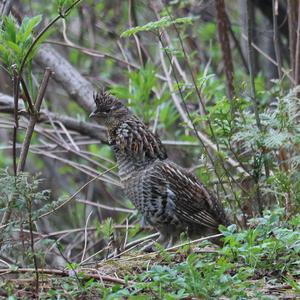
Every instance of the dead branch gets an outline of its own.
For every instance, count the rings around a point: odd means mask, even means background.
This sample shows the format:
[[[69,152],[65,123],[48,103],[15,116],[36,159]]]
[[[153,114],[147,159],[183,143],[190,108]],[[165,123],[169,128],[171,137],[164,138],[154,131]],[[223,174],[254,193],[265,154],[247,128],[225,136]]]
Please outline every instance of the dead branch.
[[[35,59],[40,65],[44,67],[48,66],[53,70],[54,74],[53,78],[64,87],[68,94],[86,110],[90,111],[94,108],[93,97],[93,93],[95,89],[93,85],[87,80],[62,56],[58,52],[48,45],[45,45],[41,47],[36,56]]]
[[[84,274],[86,278],[93,278],[97,280],[113,282],[118,283],[123,285],[127,285],[127,283],[123,280],[119,278],[109,276],[105,275],[101,275],[92,273],[86,273]],[[38,268],[39,273],[47,275],[53,275],[67,277],[73,277],[73,273],[67,270],[49,269],[44,269],[40,268],[39,270]],[[35,269],[31,268],[20,268],[18,269],[0,269],[0,276],[3,275],[15,273],[15,274],[22,273],[31,273],[35,272]],[[81,270],[77,270],[81,272],[83,271]]]
[[[23,144],[21,150],[20,158],[17,169],[17,173],[24,171],[25,164],[30,144],[32,135],[34,131],[34,128],[38,118],[38,115],[37,115],[40,110],[41,104],[45,94],[49,79],[51,75],[51,71],[48,67],[45,72],[44,77],[42,81],[34,107],[35,112],[34,113],[30,115],[29,123],[26,132]]]
[[[50,112],[41,109],[37,122],[44,122],[49,123],[49,117],[55,122],[61,122],[67,129],[75,131],[83,135],[85,135],[95,139],[99,139],[103,143],[107,144],[106,132],[105,127],[94,124],[83,120],[77,119],[71,117],[60,115]],[[0,113],[13,113],[14,106],[14,102],[11,96],[0,93]],[[20,112],[19,114],[29,119],[29,115],[25,110],[24,112],[25,107],[23,101],[19,99],[19,106]]]

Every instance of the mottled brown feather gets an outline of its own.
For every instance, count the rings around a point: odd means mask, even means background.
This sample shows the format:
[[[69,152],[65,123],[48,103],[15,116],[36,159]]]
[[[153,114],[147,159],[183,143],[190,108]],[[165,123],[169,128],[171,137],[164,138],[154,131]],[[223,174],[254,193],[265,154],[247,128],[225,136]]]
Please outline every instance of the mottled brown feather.
[[[142,215],[144,219],[159,231],[161,236],[159,241],[166,246],[176,242],[181,232],[185,231],[192,237],[206,234],[217,233],[219,224],[229,225],[229,221],[220,202],[215,198],[193,174],[167,159],[167,153],[158,136],[152,133],[142,121],[138,118],[116,98],[104,92],[95,95],[96,110],[93,114],[99,122],[107,126],[109,141],[119,164],[119,176],[124,185],[125,193],[133,202]]]

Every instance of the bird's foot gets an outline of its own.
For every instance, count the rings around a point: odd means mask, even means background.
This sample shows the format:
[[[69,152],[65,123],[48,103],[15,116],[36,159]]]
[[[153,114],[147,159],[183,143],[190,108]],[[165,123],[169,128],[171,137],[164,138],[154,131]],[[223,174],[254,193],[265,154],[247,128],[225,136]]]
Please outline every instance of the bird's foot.
[[[154,252],[158,249],[156,249],[154,243],[155,245],[155,241],[151,241],[151,243],[149,243],[140,249],[141,252],[150,253]]]

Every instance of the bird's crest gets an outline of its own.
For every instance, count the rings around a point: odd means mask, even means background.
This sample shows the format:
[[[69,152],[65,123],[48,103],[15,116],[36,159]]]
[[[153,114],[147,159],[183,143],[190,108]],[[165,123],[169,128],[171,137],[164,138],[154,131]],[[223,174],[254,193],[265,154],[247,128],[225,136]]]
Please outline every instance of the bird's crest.
[[[122,102],[107,92],[103,90],[99,92],[94,94],[93,97],[98,111],[99,109],[100,111],[106,109],[106,108],[115,109],[119,108],[123,106]]]

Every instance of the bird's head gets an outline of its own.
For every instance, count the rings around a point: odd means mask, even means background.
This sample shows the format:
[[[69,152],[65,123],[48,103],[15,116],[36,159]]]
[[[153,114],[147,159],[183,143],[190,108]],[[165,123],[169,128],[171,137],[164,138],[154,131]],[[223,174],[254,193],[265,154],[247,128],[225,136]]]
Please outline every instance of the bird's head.
[[[127,119],[131,114],[130,110],[125,106],[124,106],[122,102],[105,91],[100,92],[95,94],[94,99],[96,105],[96,109],[91,113],[89,117],[93,118],[99,123],[108,127],[113,127],[123,121]]]

